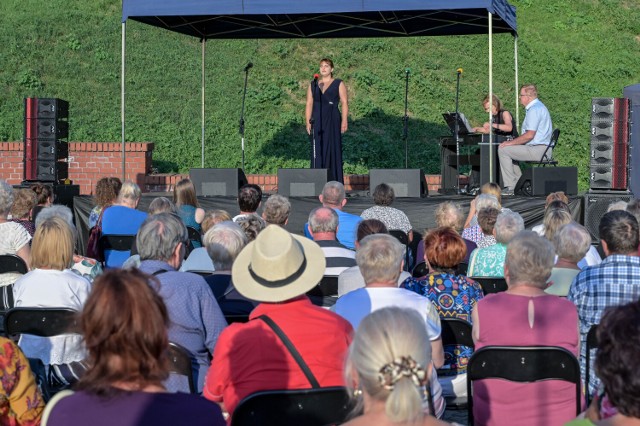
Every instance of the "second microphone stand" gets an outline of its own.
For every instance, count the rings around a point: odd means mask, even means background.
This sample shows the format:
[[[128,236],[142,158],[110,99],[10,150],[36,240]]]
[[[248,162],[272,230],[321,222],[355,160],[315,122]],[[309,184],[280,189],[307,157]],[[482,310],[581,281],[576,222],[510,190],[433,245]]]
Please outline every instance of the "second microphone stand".
[[[459,69],[457,72],[456,94],[455,105],[455,117],[454,136],[456,144],[456,180],[457,186],[456,191],[459,196],[462,192],[460,186],[460,149],[459,126],[460,119],[459,116],[459,98],[460,82],[461,72]]]
[[[409,117],[408,116],[408,98],[409,82],[410,70],[408,67],[405,71],[405,112],[403,118],[403,138],[405,146],[405,169],[408,168],[408,121]]]

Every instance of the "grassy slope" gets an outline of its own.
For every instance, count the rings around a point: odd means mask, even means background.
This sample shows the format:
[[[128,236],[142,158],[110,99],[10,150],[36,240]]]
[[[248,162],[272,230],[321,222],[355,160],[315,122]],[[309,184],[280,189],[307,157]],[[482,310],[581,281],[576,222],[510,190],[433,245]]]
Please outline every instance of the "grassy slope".
[[[421,167],[431,173],[438,173],[437,136],[448,133],[439,114],[454,107],[456,67],[465,68],[461,89],[461,109],[477,124],[485,119],[479,101],[487,90],[487,36],[396,39],[270,41],[266,40],[207,42],[207,127],[206,166],[211,167],[234,167],[240,164],[239,117],[244,64],[251,60],[255,65],[250,75],[246,112],[247,172],[274,172],[279,167],[305,167],[308,162],[308,144],[303,128],[304,91],[320,57],[329,56],[335,60],[337,77],[346,80],[350,94],[350,130],[345,138],[345,172],[363,172],[372,167],[400,167],[404,165],[403,145],[401,141],[405,67],[412,68],[409,103],[410,117],[409,140],[411,155],[409,167]],[[112,0],[76,1],[2,0],[0,10],[0,140],[21,140],[23,96],[60,97],[71,102],[71,140],[120,141],[120,3]],[[640,82],[640,4],[634,0],[521,0],[512,2],[518,7],[520,82],[537,82],[540,93],[562,133],[557,155],[562,164],[579,166],[582,190],[587,187],[588,171],[590,98],[602,96],[621,96],[623,86]],[[200,47],[199,41],[132,22],[127,24],[127,140],[155,142],[157,146],[154,158],[161,171],[182,171],[200,164]],[[507,34],[494,37],[494,91],[504,99],[508,108],[514,110],[513,41]]]

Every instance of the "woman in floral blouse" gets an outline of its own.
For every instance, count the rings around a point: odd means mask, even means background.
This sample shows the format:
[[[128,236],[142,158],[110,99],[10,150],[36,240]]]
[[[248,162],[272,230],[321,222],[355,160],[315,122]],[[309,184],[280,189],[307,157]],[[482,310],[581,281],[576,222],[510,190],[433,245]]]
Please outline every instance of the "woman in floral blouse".
[[[16,345],[10,340],[0,336],[0,392],[0,426],[12,426],[16,425],[29,426],[39,425],[41,417],[45,404],[30,368],[28,360]]]

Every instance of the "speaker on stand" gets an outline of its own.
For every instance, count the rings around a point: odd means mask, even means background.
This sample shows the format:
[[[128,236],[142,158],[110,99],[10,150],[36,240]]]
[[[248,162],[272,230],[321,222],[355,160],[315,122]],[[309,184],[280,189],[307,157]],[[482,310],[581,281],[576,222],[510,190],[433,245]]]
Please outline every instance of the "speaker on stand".
[[[68,141],[69,127],[68,123],[69,105],[67,101],[53,98],[24,98],[24,105],[24,181],[52,182],[56,183],[66,180],[68,176]]]

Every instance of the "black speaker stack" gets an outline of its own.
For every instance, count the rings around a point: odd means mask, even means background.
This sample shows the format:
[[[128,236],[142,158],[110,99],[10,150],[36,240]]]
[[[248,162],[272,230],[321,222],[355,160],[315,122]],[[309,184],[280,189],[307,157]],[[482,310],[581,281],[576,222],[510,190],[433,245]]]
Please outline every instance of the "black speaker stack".
[[[630,125],[629,117],[630,115],[629,100],[625,98],[593,98],[591,114],[591,148],[590,171],[590,189],[600,191],[628,191],[628,186]]]
[[[633,185],[630,179],[630,172],[633,168],[633,157],[631,153],[635,138],[631,131],[632,104],[629,99],[625,98],[593,98],[591,112],[590,189],[584,200],[584,224],[591,234],[593,242],[599,241],[599,223],[611,203],[618,201],[629,201],[634,198],[630,190]]]
[[[67,101],[53,98],[24,98],[24,181],[52,182],[57,183],[68,179],[68,123],[69,105]]]

